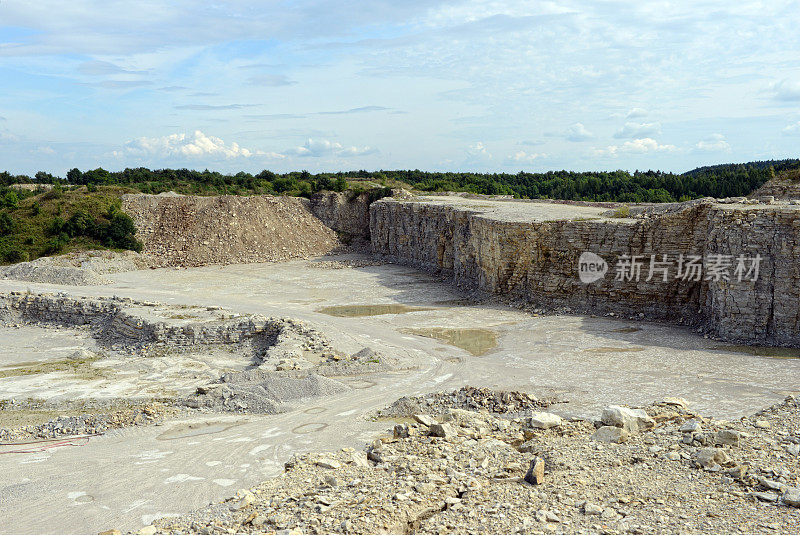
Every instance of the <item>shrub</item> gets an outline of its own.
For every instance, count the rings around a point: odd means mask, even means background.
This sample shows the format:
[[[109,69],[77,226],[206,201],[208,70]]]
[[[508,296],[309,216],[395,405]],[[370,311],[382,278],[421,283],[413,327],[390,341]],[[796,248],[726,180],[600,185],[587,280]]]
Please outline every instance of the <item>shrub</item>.
[[[28,258],[26,253],[23,253],[18,247],[12,247],[3,252],[3,260],[8,263],[16,263],[22,261],[27,261]]]
[[[12,233],[15,227],[15,223],[11,216],[6,212],[2,212],[0,215],[0,236],[6,236]]]
[[[17,208],[19,201],[19,196],[13,191],[9,191],[5,193],[3,200],[3,204],[6,208],[10,208],[12,209]]]
[[[625,218],[630,217],[630,207],[627,205],[623,205],[615,210],[612,215],[611,217],[618,218]]]

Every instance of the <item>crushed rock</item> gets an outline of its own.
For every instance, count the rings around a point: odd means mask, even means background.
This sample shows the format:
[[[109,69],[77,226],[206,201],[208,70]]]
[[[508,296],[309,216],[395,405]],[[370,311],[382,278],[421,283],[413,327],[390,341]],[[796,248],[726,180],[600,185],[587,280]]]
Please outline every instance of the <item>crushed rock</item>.
[[[28,262],[23,262],[0,268],[0,277],[29,282],[79,286],[105,285],[112,281],[102,275],[136,270],[146,267],[146,262],[139,254],[131,251],[118,252],[112,251],[91,251],[87,252],[73,253],[52,257],[44,257]]]
[[[24,440],[62,438],[81,435],[93,435],[102,434],[110,430],[134,426],[157,424],[180,413],[182,409],[167,404],[155,402],[139,403],[130,403],[129,407],[106,412],[100,407],[94,409],[90,412],[73,415],[63,415],[41,424],[31,425],[12,428],[0,428],[0,442],[5,443]],[[4,411],[24,410],[28,409],[27,404],[18,404],[14,407],[3,406]],[[59,407],[63,412],[66,407]],[[41,410],[43,406],[38,406],[37,409]]]
[[[484,410],[494,414],[513,415],[529,415],[552,404],[553,400],[540,400],[523,392],[515,391],[500,391],[470,386],[466,386],[452,392],[439,392],[420,396],[400,398],[387,408],[378,412],[378,417],[385,417],[390,418],[397,417],[404,418],[411,417],[416,414],[428,414],[441,415],[454,408],[477,411]]]
[[[428,426],[418,423],[401,424],[360,451],[345,448],[337,452],[306,454],[292,457],[285,465],[285,473],[226,500],[184,516],[157,520],[153,525],[157,534],[220,533],[254,534],[271,533],[320,534],[339,533],[362,534],[575,533],[643,534],[792,533],[800,533],[800,463],[784,447],[800,441],[800,409],[793,398],[736,423],[705,418],[680,407],[647,407],[657,425],[632,436],[626,444],[601,444],[589,440],[595,425],[575,419],[546,430],[530,427],[526,418],[505,419],[489,413],[454,409],[441,416],[453,432],[442,437],[432,436]],[[708,448],[702,441],[712,436],[705,431],[687,442],[679,428],[689,419],[701,420],[708,433],[732,428],[746,435],[739,447],[715,447],[730,467],[703,467],[696,462],[697,455]],[[533,460],[538,469],[535,486],[523,481]],[[770,427],[755,426],[756,420],[769,420]]]
[[[281,372],[274,372],[258,369],[226,374],[216,383],[198,388],[197,394],[185,400],[186,406],[223,411],[274,414],[289,411],[292,407],[291,402],[297,402],[305,399],[341,393],[351,389],[341,382],[312,373],[302,377],[293,377]]]

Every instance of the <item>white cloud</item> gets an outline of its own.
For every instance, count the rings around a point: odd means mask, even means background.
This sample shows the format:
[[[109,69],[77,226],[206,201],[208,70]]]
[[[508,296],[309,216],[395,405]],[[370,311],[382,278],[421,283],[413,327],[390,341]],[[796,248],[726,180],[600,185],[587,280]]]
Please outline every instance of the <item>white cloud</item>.
[[[255,151],[242,147],[235,142],[229,144],[217,137],[205,135],[201,130],[197,130],[192,134],[179,133],[161,137],[141,137],[126,143],[122,152],[114,152],[118,156],[156,157],[179,158],[201,158],[206,157],[230,159],[235,158],[249,158],[258,155],[282,158],[280,154]]]
[[[534,160],[547,157],[547,154],[543,153],[528,153],[521,150],[509,156],[506,160],[507,163],[529,163],[534,161]]]
[[[293,85],[297,83],[297,82],[290,79],[285,75],[279,74],[263,74],[250,77],[248,81],[250,84],[258,86],[277,87]]]
[[[713,152],[730,152],[731,148],[730,144],[727,142],[722,134],[714,134],[697,143],[695,147],[700,151]]]
[[[573,142],[579,142],[586,141],[590,140],[594,138],[594,134],[587,130],[582,123],[576,123],[571,125],[567,131],[566,139]]]
[[[56,152],[52,147],[48,146],[40,146],[30,151],[34,154],[49,155],[54,155],[57,153]]]
[[[769,89],[772,94],[772,98],[779,101],[800,101],[800,83],[784,79],[779,82],[771,84]]]
[[[468,146],[468,155],[482,157],[491,159],[492,155],[488,151],[483,142],[476,142]]]
[[[94,76],[125,74],[147,74],[147,71],[137,71],[127,70],[112,63],[100,60],[94,60],[81,63],[77,68],[78,72],[82,74]]]
[[[615,156],[619,154],[640,154],[658,152],[671,152],[677,150],[676,146],[668,144],[660,144],[655,140],[651,138],[643,138],[625,142],[622,146],[616,145],[609,146],[605,149],[599,149],[595,150],[595,155],[606,155]]]
[[[624,126],[614,134],[614,138],[633,138],[638,139],[650,137],[661,134],[661,124],[657,122],[653,123],[646,123],[626,122]]]
[[[800,121],[795,123],[787,126],[782,130],[782,134],[788,136],[796,136],[800,135]]]
[[[334,156],[345,157],[360,156],[375,153],[377,150],[368,146],[360,147],[352,146],[346,147],[339,143],[324,139],[314,139],[308,138],[304,145],[287,150],[286,153],[302,157],[317,157]]]
[[[630,119],[641,118],[648,116],[648,111],[642,108],[638,107],[634,107],[626,114],[626,119]]]
[[[11,134],[0,132],[0,143],[7,142],[7,143],[14,142],[18,141],[18,137],[12,134]]]

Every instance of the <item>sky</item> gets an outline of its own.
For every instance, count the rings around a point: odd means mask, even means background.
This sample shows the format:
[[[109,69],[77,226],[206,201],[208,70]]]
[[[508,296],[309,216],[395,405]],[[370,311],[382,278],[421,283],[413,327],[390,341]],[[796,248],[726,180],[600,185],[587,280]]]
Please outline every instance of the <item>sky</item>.
[[[372,0],[360,2],[326,0],[266,1],[111,0],[0,0],[0,170],[30,174],[43,170],[62,176],[70,168],[183,167],[231,172],[407,169],[502,172],[569,170],[659,169],[678,172],[709,164],[800,157],[800,8],[797,1],[621,1],[611,0],[507,1]]]

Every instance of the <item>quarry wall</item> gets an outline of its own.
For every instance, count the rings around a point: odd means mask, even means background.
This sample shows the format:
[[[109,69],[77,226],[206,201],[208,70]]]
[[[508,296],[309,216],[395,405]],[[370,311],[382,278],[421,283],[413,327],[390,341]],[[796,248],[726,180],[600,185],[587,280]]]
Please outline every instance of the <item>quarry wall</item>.
[[[559,308],[578,313],[611,314],[687,324],[702,328],[722,338],[752,344],[800,346],[800,210],[786,204],[721,204],[709,199],[687,203],[633,208],[630,217],[551,217],[541,221],[523,216],[538,203],[523,207],[519,217],[503,218],[482,209],[439,202],[420,202],[390,198],[371,203],[368,194],[354,195],[346,193],[319,193],[310,198],[251,196],[200,197],[169,195],[130,195],[123,197],[123,209],[133,217],[150,266],[164,266],[277,261],[323,255],[335,251],[344,243],[369,243],[373,252],[390,260],[444,273],[460,286],[504,296],[544,308]],[[702,262],[717,254],[729,259],[729,278],[678,277],[678,255],[700,257]],[[578,277],[579,260],[583,252],[592,252],[608,263],[608,274],[596,281],[587,284]],[[738,257],[760,257],[757,278],[738,280],[733,271]],[[615,268],[626,257],[641,257],[637,277],[618,277]],[[665,254],[672,264],[666,281],[656,266]]]
[[[610,313],[687,324],[703,328],[727,340],[758,344],[800,346],[800,211],[770,206],[755,207],[720,205],[709,201],[688,203],[642,219],[611,219],[607,218],[547,221],[507,221],[468,209],[432,203],[404,202],[383,199],[370,207],[370,227],[373,252],[392,260],[447,273],[458,285],[529,302],[535,306],[566,308],[574,312],[605,314]],[[677,260],[679,254],[707,259],[711,255],[731,255],[730,280],[706,280],[707,271],[699,277],[676,278]],[[584,251],[595,253],[608,263],[609,270],[603,278],[591,283],[582,283],[578,275],[579,258]],[[616,278],[615,267],[623,255],[642,255],[639,279]],[[734,273],[738,256],[745,255],[749,269],[756,254],[761,256],[757,280],[738,280]],[[648,280],[652,253],[662,262],[664,253],[674,262],[665,282],[662,271],[656,270]]]

